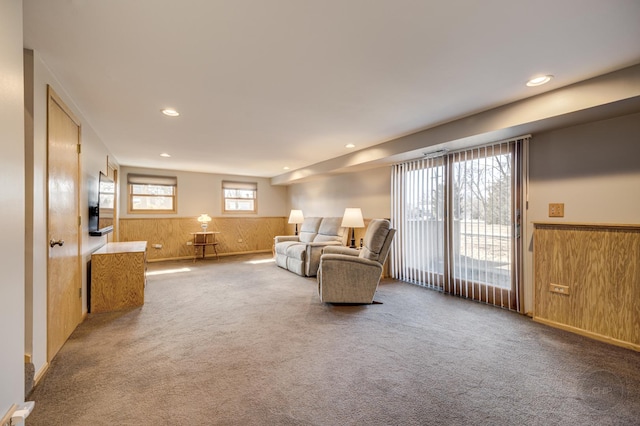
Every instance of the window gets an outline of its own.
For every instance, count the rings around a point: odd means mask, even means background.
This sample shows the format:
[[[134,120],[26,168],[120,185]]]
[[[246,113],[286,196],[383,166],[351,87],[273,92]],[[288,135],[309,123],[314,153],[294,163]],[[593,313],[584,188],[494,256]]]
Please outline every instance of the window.
[[[128,186],[128,213],[177,213],[177,177],[128,174],[127,178]]]
[[[522,139],[451,153],[435,158],[425,158],[394,166],[392,175],[393,221],[398,232],[392,256],[392,275],[396,278],[449,293],[516,310],[520,309],[519,295],[521,268],[521,249],[519,233],[522,192]]]
[[[222,181],[223,199],[223,213],[257,213],[257,183],[253,182],[240,182]]]

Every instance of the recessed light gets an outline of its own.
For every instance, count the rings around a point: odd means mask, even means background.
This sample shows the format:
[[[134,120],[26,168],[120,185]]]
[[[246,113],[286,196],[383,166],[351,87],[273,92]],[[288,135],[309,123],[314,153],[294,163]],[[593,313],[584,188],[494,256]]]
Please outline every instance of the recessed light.
[[[160,155],[161,157],[165,157],[167,158],[171,157],[171,155],[167,153],[161,153]]]
[[[553,77],[552,75],[546,75],[542,76],[536,77],[527,82],[526,85],[530,87],[539,86],[544,84],[550,81]]]
[[[288,170],[291,168],[287,166],[285,166],[284,165],[283,170]]]
[[[350,149],[355,147],[355,145],[351,143],[350,143],[346,145],[345,144],[345,148],[349,148]]]
[[[161,112],[166,115],[172,117],[176,117],[180,115],[180,113],[174,109],[170,108],[165,108],[167,109],[162,109]]]

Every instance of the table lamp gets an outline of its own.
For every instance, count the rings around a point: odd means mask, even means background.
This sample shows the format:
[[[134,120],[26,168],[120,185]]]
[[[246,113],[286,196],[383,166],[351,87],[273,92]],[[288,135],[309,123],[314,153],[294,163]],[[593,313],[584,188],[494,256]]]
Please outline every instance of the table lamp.
[[[298,233],[298,224],[303,223],[304,219],[303,214],[301,210],[291,210],[290,215],[288,221],[289,224],[295,224],[295,234],[297,237]]]
[[[352,228],[351,241],[350,248],[355,248],[355,228],[360,228],[364,227],[364,223],[362,213],[360,208],[346,208],[344,213],[342,222],[341,227]]]
[[[201,223],[202,231],[205,232],[206,232],[208,225],[208,224],[212,219],[209,215],[205,213],[206,214],[202,214],[198,217],[197,221]]]

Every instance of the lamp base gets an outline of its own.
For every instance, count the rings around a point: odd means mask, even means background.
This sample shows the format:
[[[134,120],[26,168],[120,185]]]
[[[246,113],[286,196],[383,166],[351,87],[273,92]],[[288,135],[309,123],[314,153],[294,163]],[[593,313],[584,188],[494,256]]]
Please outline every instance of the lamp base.
[[[350,244],[351,243],[349,247],[352,248],[356,248],[355,241],[355,228],[352,228],[351,240]]]

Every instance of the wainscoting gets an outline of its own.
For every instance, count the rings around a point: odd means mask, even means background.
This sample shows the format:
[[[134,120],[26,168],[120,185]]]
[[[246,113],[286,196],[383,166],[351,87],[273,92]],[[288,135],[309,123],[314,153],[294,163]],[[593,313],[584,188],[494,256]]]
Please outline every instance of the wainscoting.
[[[534,240],[535,277],[534,304],[534,320],[621,346],[640,351],[640,226],[610,225],[535,223]]]
[[[194,247],[186,243],[193,241],[191,233],[202,230],[195,217],[179,217],[175,218],[120,218],[119,241],[148,241],[148,261],[155,261],[171,259],[190,258],[194,256]],[[220,255],[257,252],[271,252],[273,244],[273,238],[277,235],[293,234],[293,228],[287,224],[287,218],[283,217],[213,217],[208,227],[208,231],[216,231],[221,232],[215,237],[218,243],[217,250]],[[161,245],[161,248],[155,248],[156,245]]]

